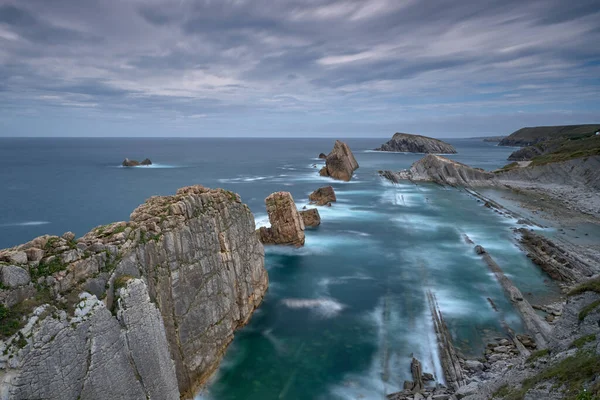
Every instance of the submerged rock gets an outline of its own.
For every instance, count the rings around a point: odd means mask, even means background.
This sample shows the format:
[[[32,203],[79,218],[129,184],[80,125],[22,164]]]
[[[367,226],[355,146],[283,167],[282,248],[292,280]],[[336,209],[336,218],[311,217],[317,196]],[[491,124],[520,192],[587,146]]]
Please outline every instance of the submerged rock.
[[[327,204],[331,202],[336,202],[336,197],[335,192],[332,186],[326,186],[318,189],[313,192],[309,195],[309,199],[310,203],[322,206]]]
[[[313,209],[304,210],[299,212],[302,218],[305,227],[315,227],[320,225],[321,221],[319,213],[317,209],[315,208],[311,208]]]
[[[263,244],[275,244],[300,246],[304,245],[305,237],[304,231],[305,227],[301,215],[297,210],[293,198],[289,192],[276,192],[266,197],[265,202],[271,227],[262,227],[258,229],[258,237]]]
[[[25,318],[0,334],[3,352],[0,356],[0,397],[14,399],[48,398],[141,399],[168,399],[191,398],[217,368],[221,358],[235,331],[244,325],[262,300],[268,285],[268,277],[264,265],[264,250],[256,235],[253,215],[236,194],[222,189],[213,190],[198,186],[180,188],[174,196],[152,197],[131,213],[130,221],[99,226],[75,242],[72,237],[44,236],[12,249],[0,250],[0,259],[8,259],[20,253],[42,260],[29,263],[29,272],[36,281],[28,283],[23,268],[2,266],[3,283],[7,270],[10,283],[19,287],[0,290],[0,301],[6,307],[17,306]],[[24,301],[35,297],[36,303]]]
[[[375,150],[379,151],[398,152],[427,153],[450,154],[455,154],[456,152],[455,148],[451,145],[440,140],[424,136],[404,133],[397,133],[393,135],[392,139]]]
[[[336,140],[333,150],[327,155],[325,167],[320,170],[320,176],[328,176],[337,180],[350,181],[353,173],[359,166],[350,149],[346,143]]]
[[[131,167],[143,165],[144,166],[152,165],[152,164],[151,160],[147,158],[145,159],[140,163],[139,161],[135,160],[131,160],[127,158],[124,158],[126,159],[122,162],[122,166],[127,167]]]

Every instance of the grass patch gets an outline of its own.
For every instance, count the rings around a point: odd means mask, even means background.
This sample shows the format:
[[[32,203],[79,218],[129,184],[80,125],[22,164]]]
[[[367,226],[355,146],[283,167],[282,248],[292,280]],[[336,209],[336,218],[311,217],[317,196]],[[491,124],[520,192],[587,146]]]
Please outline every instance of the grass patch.
[[[122,275],[115,279],[114,284],[114,289],[115,291],[126,286],[128,281],[132,279],[133,279],[133,277],[128,275]]]
[[[542,357],[544,357],[550,354],[550,351],[547,349],[544,349],[533,352],[526,361],[528,363],[530,363]]]
[[[544,154],[533,158],[531,165],[542,165],[555,162],[565,161],[573,159],[600,155],[600,136],[593,135],[588,137],[581,137],[565,140],[559,148],[547,154]]]
[[[0,338],[5,339],[13,335],[24,326],[26,319],[25,317],[29,316],[34,309],[42,304],[51,303],[53,299],[50,290],[46,288],[41,290],[34,296],[10,308],[0,304]]]
[[[596,337],[595,333],[590,335],[584,336],[577,339],[573,341],[573,343],[569,346],[572,348],[576,348],[580,349],[586,344],[595,341]]]
[[[543,371],[537,375],[526,379],[522,383],[521,388],[510,388],[506,386],[501,387],[494,395],[494,397],[500,397],[506,400],[523,400],[526,393],[540,384],[544,382],[552,382],[554,387],[564,387],[564,399],[571,400],[579,400],[583,390],[583,385],[595,378],[600,372],[600,357],[594,353],[580,350],[574,356],[568,357]],[[599,389],[596,385],[595,387],[584,393],[591,395],[589,398],[594,399],[600,394]]]
[[[55,273],[66,269],[67,267],[58,256],[54,256],[52,260],[48,262],[40,262],[37,267],[31,267],[29,273],[30,271],[31,280],[35,282],[38,278],[52,275]]]
[[[496,171],[499,172],[503,172],[518,168],[519,168],[519,163],[517,162],[512,162],[508,164]]]
[[[597,300],[584,307],[579,313],[578,317],[579,321],[583,321],[587,316],[590,313],[600,306],[600,300]]]
[[[598,278],[591,279],[585,282],[571,290],[567,295],[571,296],[583,293],[588,291],[592,291],[600,294],[600,277],[596,277]]]

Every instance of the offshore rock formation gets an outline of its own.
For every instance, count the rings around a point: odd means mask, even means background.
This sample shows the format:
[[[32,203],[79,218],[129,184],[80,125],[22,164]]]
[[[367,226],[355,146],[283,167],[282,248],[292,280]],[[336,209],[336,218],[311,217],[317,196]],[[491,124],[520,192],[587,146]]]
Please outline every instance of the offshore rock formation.
[[[446,158],[441,156],[429,154],[413,164],[410,169],[398,172],[383,171],[379,174],[395,183],[403,180],[433,182],[443,185],[458,186],[491,185],[491,180],[494,179],[494,174],[480,169],[473,168],[469,166]]]
[[[320,215],[317,209],[315,208],[314,208],[306,210],[300,211],[299,212],[301,216],[305,227],[314,227],[319,226],[321,222]]]
[[[434,153],[453,154],[457,153],[453,146],[440,140],[424,136],[404,133],[395,133],[392,138],[392,139],[375,150],[379,151],[398,152],[427,153]]]
[[[298,247],[304,245],[305,239],[303,218],[297,210],[293,198],[289,192],[276,192],[266,197],[265,202],[271,227],[262,227],[257,230],[258,236],[260,240],[263,244],[270,244],[293,245]]]
[[[123,160],[122,166],[127,167],[140,166],[145,166],[152,165],[152,164],[151,160],[147,158],[140,162],[136,160],[131,160],[127,158],[125,158],[124,162]]]
[[[339,180],[350,181],[353,173],[359,166],[353,154],[348,145],[343,142],[336,140],[333,150],[326,156],[326,165],[320,171],[320,176],[327,176]]]
[[[235,193],[193,186],[179,189],[174,196],[152,197],[134,211],[129,222],[119,222],[96,228],[78,240],[70,232],[62,236],[43,236],[14,248],[0,251],[3,282],[9,282],[0,289],[0,321],[3,327],[0,338],[0,399],[58,398],[107,399],[123,398],[140,399],[168,399],[189,398],[208,378],[216,368],[235,331],[246,323],[263,298],[268,285],[268,277],[264,265],[264,249],[256,237],[253,214]]]
[[[332,186],[325,186],[327,187],[322,187],[312,192],[309,197],[310,204],[315,204],[321,206],[326,205],[332,202],[336,202],[336,197],[335,192]]]
[[[323,153],[320,153],[318,157],[320,159],[326,159],[327,157],[327,155]]]

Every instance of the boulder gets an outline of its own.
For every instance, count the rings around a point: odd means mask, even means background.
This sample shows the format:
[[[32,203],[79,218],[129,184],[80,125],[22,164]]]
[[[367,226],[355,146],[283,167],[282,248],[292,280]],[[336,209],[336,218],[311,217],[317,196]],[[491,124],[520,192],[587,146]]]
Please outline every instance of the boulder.
[[[259,240],[264,244],[276,244],[300,246],[304,245],[305,237],[303,220],[300,214],[297,210],[292,195],[288,192],[275,192],[266,198],[265,202],[271,227],[261,227],[258,231]]]
[[[122,166],[127,167],[139,166],[140,165],[139,161],[135,160],[131,160],[127,158],[124,158],[126,159],[122,162]]]
[[[7,261],[12,263],[19,264],[23,264],[27,263],[28,260],[27,255],[24,251],[16,251],[8,254]]]
[[[319,213],[317,209],[315,208],[314,208],[302,211],[299,212],[302,218],[305,227],[315,227],[320,225],[321,221]]]
[[[318,157],[320,159],[326,159],[327,157],[327,155],[323,153],[320,153]]]
[[[321,206],[331,202],[336,202],[336,197],[335,192],[332,186],[326,186],[318,189],[313,192],[309,195],[309,199],[311,204],[321,205]]]
[[[16,287],[28,284],[31,280],[29,273],[24,269],[20,267],[12,265],[2,266],[0,271],[1,281],[4,286],[11,288],[16,288]]]
[[[34,248],[30,248],[25,251],[27,255],[28,260],[32,262],[40,261],[44,256],[44,252],[42,249]]]
[[[336,140],[333,150],[329,154],[326,158],[326,166],[320,172],[320,176],[328,176],[338,180],[350,181],[353,173],[359,166],[350,149],[346,143]]]
[[[144,166],[151,165],[152,165],[151,159],[147,158],[145,159],[141,162],[141,165],[146,165]]]
[[[440,140],[424,136],[404,133],[397,133],[393,135],[392,139],[375,150],[379,151],[398,152],[426,153],[449,154],[455,154],[456,152],[455,148],[451,145]]]

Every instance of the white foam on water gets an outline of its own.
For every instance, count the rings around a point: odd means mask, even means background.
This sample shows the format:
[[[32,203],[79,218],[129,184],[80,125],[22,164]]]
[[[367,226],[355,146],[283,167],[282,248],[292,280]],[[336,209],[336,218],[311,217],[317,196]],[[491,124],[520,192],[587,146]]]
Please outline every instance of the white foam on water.
[[[272,333],[272,329],[267,329],[261,332],[264,337],[270,342],[278,354],[280,355],[285,353],[286,349],[284,342],[280,339],[276,338]]]
[[[227,178],[222,178],[217,180],[221,183],[235,184],[233,183],[249,183],[257,181],[261,181],[269,179],[273,179],[276,177],[274,176],[251,176],[249,177]]]
[[[368,237],[372,235],[371,234],[363,232],[351,230],[345,230],[343,232],[364,237]]]
[[[473,315],[473,304],[470,302],[456,297],[456,291],[453,290],[437,288],[435,294],[440,310],[445,317],[454,316],[456,317]]]
[[[0,224],[0,227],[6,227],[25,226],[37,226],[41,225],[50,224],[50,222],[48,221],[26,221],[24,222],[8,223]]]
[[[363,274],[358,273],[354,275],[337,277],[327,277],[321,278],[318,282],[318,287],[321,289],[317,292],[325,296],[329,296],[329,287],[333,285],[341,285],[346,284],[350,281],[355,280],[373,280],[374,278],[368,276]]]
[[[286,306],[292,309],[309,309],[312,311],[318,316],[322,318],[332,318],[338,315],[346,306],[330,298],[306,299],[288,298],[280,301]]]
[[[271,226],[270,223],[268,216],[268,215],[261,214],[257,214],[255,217],[255,225],[256,229],[259,229],[261,227],[269,227]]]

